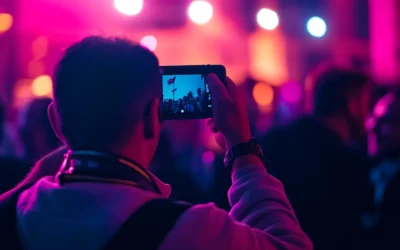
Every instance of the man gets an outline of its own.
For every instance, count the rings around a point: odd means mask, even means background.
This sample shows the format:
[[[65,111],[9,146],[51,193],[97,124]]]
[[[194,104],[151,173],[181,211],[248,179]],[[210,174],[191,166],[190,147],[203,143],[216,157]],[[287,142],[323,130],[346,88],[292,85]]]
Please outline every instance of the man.
[[[399,249],[400,245],[398,241],[398,235],[399,233],[398,226],[400,222],[400,200],[399,196],[400,190],[400,101],[400,91],[387,94],[378,101],[374,108],[373,114],[368,123],[371,130],[371,135],[374,139],[377,149],[375,157],[377,163],[377,167],[371,171],[371,179],[374,185],[375,193],[374,197],[378,209],[377,224],[374,230],[373,234],[376,238],[377,246],[381,249]]]
[[[314,104],[312,116],[302,118],[285,127],[274,129],[265,137],[263,147],[266,165],[269,172],[283,182],[287,194],[299,219],[300,223],[313,242],[315,249],[358,249],[360,245],[361,229],[360,218],[362,209],[365,208],[369,193],[368,188],[367,165],[363,160],[349,150],[345,145],[362,135],[365,119],[368,112],[369,101],[368,80],[363,74],[331,66],[320,69],[313,74],[314,84]]]
[[[56,177],[50,176],[42,178],[19,196],[17,207],[17,221],[19,237],[25,249],[101,249],[120,236],[117,232],[129,218],[139,212],[143,213],[142,207],[170,194],[170,188],[148,172],[147,168],[155,152],[160,134],[160,102],[162,87],[157,58],[153,53],[126,40],[117,38],[88,37],[68,49],[56,68],[54,75],[54,103],[49,106],[49,116],[56,134],[65,142],[69,149],[66,160]],[[193,206],[184,211],[159,245],[151,249],[312,249],[312,244],[302,231],[284,193],[281,183],[267,173],[257,153],[248,147],[251,137],[246,107],[233,82],[228,79],[226,87],[214,74],[207,78],[213,95],[214,119],[209,121],[210,126],[215,132],[218,127],[218,141],[228,149],[247,148],[247,153],[238,154],[230,152],[238,157],[230,157],[228,167],[232,167],[232,185],[229,195],[232,207],[230,214],[218,209],[212,204]],[[123,235],[133,241],[152,243],[152,239],[160,230],[158,221],[141,221],[144,230],[152,227],[154,231],[142,236],[140,230]],[[161,209],[153,211],[153,216],[169,217],[173,215]],[[41,172],[40,167],[47,165],[45,159],[34,172],[32,180]],[[125,175],[118,175],[121,171],[133,177],[130,181]],[[141,245],[131,248],[150,249]],[[99,175],[94,175],[94,170],[99,170]],[[103,158],[104,163],[95,158]],[[75,174],[77,169],[81,175]],[[103,173],[114,174],[109,176]]]

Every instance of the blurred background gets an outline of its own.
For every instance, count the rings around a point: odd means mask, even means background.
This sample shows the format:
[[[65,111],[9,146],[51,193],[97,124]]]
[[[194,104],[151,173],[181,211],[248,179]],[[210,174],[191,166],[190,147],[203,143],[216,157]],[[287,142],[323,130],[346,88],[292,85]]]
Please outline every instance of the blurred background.
[[[52,146],[35,144],[29,148],[20,133],[28,122],[38,124],[47,118],[34,120],[39,111],[35,111],[33,116],[27,118],[33,100],[52,97],[51,75],[55,64],[64,48],[88,35],[123,35],[139,42],[153,51],[159,58],[161,65],[202,64],[222,64],[226,66],[228,75],[236,82],[246,95],[249,106],[251,124],[254,136],[261,136],[273,125],[286,123],[309,110],[309,94],[313,87],[308,83],[307,74],[317,65],[327,61],[354,67],[370,73],[373,78],[377,97],[382,96],[386,90],[396,86],[398,77],[399,55],[400,1],[394,0],[211,0],[204,1],[178,0],[91,0],[80,1],[60,0],[0,0],[0,92],[4,107],[2,153],[34,161]],[[210,195],[217,195],[213,188],[218,178],[218,167],[212,167],[222,156],[222,151],[216,144],[212,135],[202,121],[172,121],[165,124],[165,133],[160,143],[164,150],[159,150],[153,166],[160,176],[174,168],[179,170],[175,176],[180,176],[182,182],[172,185],[193,186],[193,192],[176,196],[191,201],[204,201]],[[169,165],[171,169],[158,167],[162,165]]]

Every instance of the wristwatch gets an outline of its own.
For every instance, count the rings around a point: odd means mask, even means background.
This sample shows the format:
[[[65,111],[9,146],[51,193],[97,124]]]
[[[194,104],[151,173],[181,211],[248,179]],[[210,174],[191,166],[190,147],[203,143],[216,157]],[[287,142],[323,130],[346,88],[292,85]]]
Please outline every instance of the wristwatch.
[[[224,164],[227,169],[231,170],[234,162],[236,158],[237,158],[244,155],[254,155],[258,157],[262,160],[263,160],[263,153],[260,145],[256,139],[252,137],[248,142],[244,143],[241,143],[232,147],[231,149],[226,152],[224,159]]]

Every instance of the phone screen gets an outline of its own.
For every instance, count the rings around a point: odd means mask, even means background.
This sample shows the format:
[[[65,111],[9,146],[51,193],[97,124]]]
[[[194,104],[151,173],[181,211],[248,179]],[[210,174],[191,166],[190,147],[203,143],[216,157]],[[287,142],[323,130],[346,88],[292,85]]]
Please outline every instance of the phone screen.
[[[212,108],[211,101],[211,96],[206,83],[206,74],[181,74],[171,75],[162,75],[163,93],[163,113],[166,117],[179,119],[192,118],[210,117]]]

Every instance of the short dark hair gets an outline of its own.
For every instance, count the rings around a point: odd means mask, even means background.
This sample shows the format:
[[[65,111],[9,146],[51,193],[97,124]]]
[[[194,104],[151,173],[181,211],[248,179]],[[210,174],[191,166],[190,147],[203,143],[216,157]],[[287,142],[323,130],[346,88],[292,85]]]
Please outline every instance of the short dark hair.
[[[109,38],[97,36],[90,36],[68,48],[56,67],[53,77],[54,100],[62,132],[67,142],[71,148],[107,149],[121,143],[127,133],[142,119],[151,99],[160,98],[162,94],[161,77],[159,73],[159,65],[157,57],[149,50],[124,38],[116,37]]]
[[[314,82],[313,99],[313,113],[318,116],[328,117],[331,116],[347,114],[348,110],[348,102],[350,97],[359,97],[362,89],[368,86],[369,79],[364,73],[345,68],[343,68],[336,66],[326,65],[318,68],[310,75]]]

